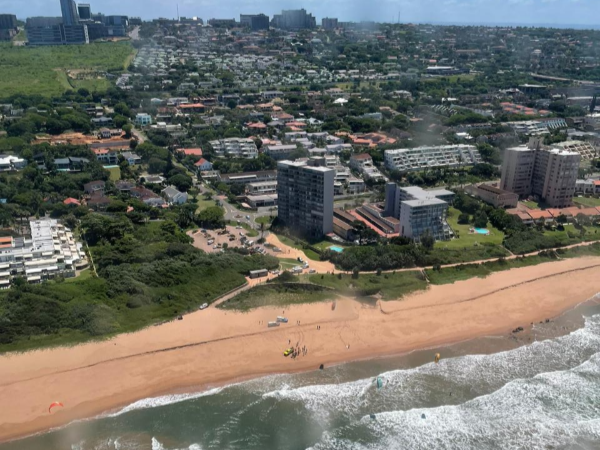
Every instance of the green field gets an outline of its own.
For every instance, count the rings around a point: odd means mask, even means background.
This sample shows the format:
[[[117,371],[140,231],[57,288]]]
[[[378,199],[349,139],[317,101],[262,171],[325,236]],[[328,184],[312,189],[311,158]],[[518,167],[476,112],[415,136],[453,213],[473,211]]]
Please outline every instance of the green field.
[[[121,172],[119,167],[110,167],[112,168],[104,169],[110,172],[110,180],[114,182],[115,181],[119,181],[121,178]]]
[[[283,270],[290,270],[297,266],[302,265],[298,261],[293,259],[288,258],[284,258],[279,260],[280,261],[280,265]]]
[[[588,198],[583,197],[579,198],[574,198],[573,201],[576,205],[579,205],[583,207],[600,207],[600,199],[598,198]]]
[[[540,209],[539,204],[536,202],[530,200],[528,201],[522,201],[521,203],[531,209]]]
[[[448,241],[439,242],[435,245],[440,248],[456,249],[477,246],[483,244],[487,244],[502,245],[505,234],[488,223],[487,229],[490,231],[490,235],[487,236],[469,232],[473,226],[469,224],[465,225],[458,224],[458,218],[460,214],[460,211],[454,208],[450,208],[447,220],[452,229],[459,238]]]
[[[68,78],[66,74],[68,70],[92,70],[118,72],[124,70],[135,50],[127,41],[116,43],[97,43],[86,45],[35,47],[20,47],[9,44],[0,44],[0,97],[6,97],[16,94],[42,95],[47,96],[59,95],[68,89],[76,89],[83,87],[93,91],[105,89],[111,84],[105,78],[95,79],[76,80]]]
[[[305,249],[301,243],[297,242],[291,238],[283,235],[277,234],[278,239],[284,244],[290,247],[303,251],[308,258],[315,261],[320,261],[320,255],[314,251],[310,249]],[[323,242],[319,242],[321,243],[313,244],[314,247],[321,248]],[[333,245],[331,243],[327,242],[329,245]]]
[[[351,296],[373,296],[378,295],[383,300],[396,300],[415,291],[422,290],[427,288],[427,283],[419,270],[418,271],[402,272],[393,274],[389,273],[385,273],[379,276],[375,274],[361,274],[355,279],[350,275],[315,274],[308,277],[311,283],[329,287],[339,294]]]
[[[216,202],[213,198],[213,200],[206,200],[203,195],[199,195],[197,198],[197,205],[198,207],[196,213],[197,214],[206,209],[210,207],[212,207],[216,206]]]
[[[249,290],[245,291],[217,307],[221,309],[229,310],[248,311],[255,308],[271,306],[285,307],[289,305],[293,305],[320,302],[336,298],[336,293],[330,290],[320,286],[313,286],[300,283],[296,284],[292,283],[286,284],[270,283],[263,285],[257,286]]]

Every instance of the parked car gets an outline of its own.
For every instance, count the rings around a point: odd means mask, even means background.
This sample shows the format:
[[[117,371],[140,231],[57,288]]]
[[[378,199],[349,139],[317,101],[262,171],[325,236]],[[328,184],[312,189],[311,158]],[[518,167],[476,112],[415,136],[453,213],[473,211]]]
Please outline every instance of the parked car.
[[[207,309],[209,305],[207,304],[209,303],[205,303],[203,304],[198,308],[201,310]]]
[[[314,269],[310,269],[309,272],[311,274],[315,274],[316,272],[316,270]]]

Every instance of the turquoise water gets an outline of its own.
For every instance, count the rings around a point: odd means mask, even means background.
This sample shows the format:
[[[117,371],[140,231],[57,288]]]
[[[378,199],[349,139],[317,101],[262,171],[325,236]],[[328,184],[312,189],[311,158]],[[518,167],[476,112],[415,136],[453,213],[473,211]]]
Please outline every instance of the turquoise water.
[[[344,249],[340,247],[336,246],[330,246],[329,249],[336,252],[341,253],[345,250]]]
[[[104,169],[110,169],[117,168],[120,166],[116,165],[109,165],[107,166],[103,166]]]
[[[484,235],[489,235],[489,233],[490,233],[488,229],[476,228],[474,229],[476,233]]]
[[[73,423],[65,428],[0,446],[0,450],[357,450],[549,450],[591,450],[600,448],[600,306],[588,304],[558,320],[536,325],[522,333],[480,339],[440,349],[432,349],[399,357],[347,364],[297,375],[276,375],[202,392],[145,399],[100,418]],[[438,351],[443,355],[439,364],[432,363],[432,356]],[[376,380],[379,376],[383,386],[377,390]]]

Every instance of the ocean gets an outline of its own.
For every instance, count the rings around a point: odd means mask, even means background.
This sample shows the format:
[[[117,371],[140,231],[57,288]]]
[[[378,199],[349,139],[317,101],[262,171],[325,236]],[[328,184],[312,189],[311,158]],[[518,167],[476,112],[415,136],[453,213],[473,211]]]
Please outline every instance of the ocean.
[[[527,449],[579,450],[600,448],[600,305],[589,302],[555,320],[526,326],[525,332],[479,339],[447,347],[415,352],[403,356],[352,363],[296,375],[276,375],[197,393],[145,399],[99,418],[77,422],[58,430],[1,445],[0,450],[203,450],[209,449],[272,450],[454,449],[458,450]],[[438,364],[432,361],[438,351],[443,356]],[[382,388],[377,387],[377,378],[382,380]]]

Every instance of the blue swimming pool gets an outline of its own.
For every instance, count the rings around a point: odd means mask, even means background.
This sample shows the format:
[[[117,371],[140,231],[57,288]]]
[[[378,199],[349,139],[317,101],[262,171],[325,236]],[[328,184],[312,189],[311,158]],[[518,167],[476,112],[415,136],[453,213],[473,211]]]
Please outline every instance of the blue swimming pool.
[[[485,235],[489,235],[490,233],[488,229],[478,228],[476,228],[474,229],[477,234]]]
[[[329,249],[335,252],[341,253],[345,250],[343,248],[336,246],[330,246]]]

